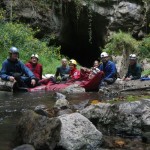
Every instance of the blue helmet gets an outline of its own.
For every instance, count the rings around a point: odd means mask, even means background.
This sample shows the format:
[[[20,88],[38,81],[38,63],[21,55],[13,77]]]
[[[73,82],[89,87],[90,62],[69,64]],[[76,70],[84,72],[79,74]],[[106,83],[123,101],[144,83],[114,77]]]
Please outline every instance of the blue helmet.
[[[11,53],[19,53],[19,50],[15,47],[11,47],[9,51]]]

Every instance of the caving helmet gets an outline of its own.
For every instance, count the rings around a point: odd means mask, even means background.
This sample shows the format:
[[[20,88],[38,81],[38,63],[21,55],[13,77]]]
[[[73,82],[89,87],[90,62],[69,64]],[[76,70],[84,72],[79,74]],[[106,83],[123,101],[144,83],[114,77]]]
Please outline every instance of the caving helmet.
[[[108,53],[104,52],[102,52],[100,56],[101,58],[108,57]]]
[[[72,59],[69,61],[69,64],[72,64],[77,65],[77,64],[76,60]]]
[[[132,60],[136,60],[137,58],[138,57],[134,54],[130,54],[129,59]]]
[[[35,57],[35,58],[39,59],[39,58],[38,54],[33,54],[32,53],[31,58]]]
[[[19,51],[18,48],[14,47],[11,47],[9,51],[11,53],[18,53],[19,55]]]

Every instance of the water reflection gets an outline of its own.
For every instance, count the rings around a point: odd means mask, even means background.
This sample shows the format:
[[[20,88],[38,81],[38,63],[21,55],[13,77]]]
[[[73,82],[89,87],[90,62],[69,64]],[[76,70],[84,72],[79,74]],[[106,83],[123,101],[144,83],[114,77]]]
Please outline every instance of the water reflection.
[[[39,93],[18,93],[4,92],[0,92],[0,136],[0,150],[8,150],[10,149],[10,145],[13,135],[14,137],[13,132],[14,132],[17,121],[18,121],[21,114],[21,111],[28,109],[30,109],[34,110],[34,109],[37,105],[44,104],[48,106],[48,107],[52,107],[55,101],[56,100],[52,97],[53,93],[37,92]]]

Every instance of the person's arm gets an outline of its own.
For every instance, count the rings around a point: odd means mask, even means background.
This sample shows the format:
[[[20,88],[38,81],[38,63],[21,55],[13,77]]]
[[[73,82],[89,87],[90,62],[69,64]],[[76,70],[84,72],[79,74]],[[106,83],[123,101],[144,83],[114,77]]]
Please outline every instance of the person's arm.
[[[1,72],[0,70],[0,75],[1,79],[9,81],[9,80],[11,76],[7,74],[9,74],[7,71],[7,62],[5,62],[7,61],[3,62]]]
[[[103,71],[103,64],[102,64],[98,67],[100,71]]]
[[[126,78],[130,76],[130,68],[129,66],[126,74],[124,78]]]
[[[56,69],[55,77],[57,78],[59,76],[60,72],[60,68],[58,66]]]
[[[35,77],[32,71],[26,66],[21,62],[19,62],[21,66],[22,70],[22,71],[24,74],[32,79],[35,79]]]
[[[41,66],[40,75],[40,79],[42,79],[43,69],[42,64]]]
[[[141,75],[141,68],[142,67],[138,66],[136,68],[136,75],[131,78],[131,80],[133,80],[140,79]]]
[[[116,67],[114,63],[107,64],[110,66],[108,66],[110,70],[110,72],[106,77],[105,75],[105,79],[109,78],[113,78],[116,73]]]

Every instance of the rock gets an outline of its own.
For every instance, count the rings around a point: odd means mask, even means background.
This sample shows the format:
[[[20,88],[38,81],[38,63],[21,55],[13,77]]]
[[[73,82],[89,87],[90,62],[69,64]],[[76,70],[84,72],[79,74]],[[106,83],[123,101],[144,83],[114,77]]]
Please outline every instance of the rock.
[[[89,100],[83,100],[85,101],[81,101],[81,102],[77,104],[73,104],[72,107],[72,109],[77,110],[81,110],[85,108],[85,107],[89,105]]]
[[[150,128],[150,111],[149,113],[150,107],[150,100],[140,100],[142,101],[126,102],[113,104],[105,103],[97,103],[99,104],[89,106],[79,112],[83,115],[93,122],[93,123],[97,128],[100,131],[102,131],[102,133],[108,134],[112,133],[117,134],[134,135],[142,135],[142,132],[148,132]]]
[[[34,110],[37,114],[45,116],[48,116],[48,112],[46,111],[47,107],[44,105],[40,105],[36,106]]]
[[[61,123],[59,118],[50,118],[43,116],[37,114],[32,111],[25,111],[27,112],[23,112],[23,115],[19,122],[17,126],[16,143],[17,144],[25,144],[23,143],[32,144],[35,148],[36,149],[48,149],[52,150],[57,146],[55,145],[59,142],[60,136]]]
[[[0,91],[7,91],[12,92],[15,88],[17,86],[17,82],[15,82],[5,81],[0,78]]]
[[[54,108],[61,109],[69,108],[69,102],[65,99],[59,99],[55,102],[54,107]]]
[[[72,84],[74,85],[71,85],[67,87],[63,90],[62,91],[62,92],[66,93],[70,93],[68,94],[73,93],[85,93],[85,89],[81,87],[77,84]]]
[[[67,150],[88,150],[93,149],[100,148],[102,141],[102,135],[89,120],[80,114],[78,113],[72,113],[74,114],[60,116],[59,119],[60,119],[62,124],[61,133],[61,137],[60,141],[58,145]]]
[[[22,145],[17,147],[12,150],[35,150],[33,146],[28,144],[24,144]]]
[[[133,91],[143,90],[150,89],[150,84],[149,80],[147,81],[136,80],[124,81],[120,79],[117,79],[112,85],[108,85],[103,89],[105,90],[101,90],[98,92],[102,92],[107,94],[105,95],[109,95],[110,92],[110,96],[112,92],[112,95],[116,95],[116,96],[120,94],[120,92]]]
[[[70,114],[74,112],[70,109],[62,109],[58,111],[57,116],[60,116],[66,114]]]
[[[56,91],[54,95],[57,100],[60,99],[66,99],[66,95],[63,94],[58,92],[57,93]]]
[[[59,110],[56,108],[52,108],[50,109],[48,108],[44,105],[38,105],[40,106],[36,106],[34,110],[37,114],[51,118],[54,117],[56,117]]]
[[[144,132],[142,135],[142,141],[146,143],[150,144],[150,132]],[[150,130],[149,129],[149,131],[150,131]]]

